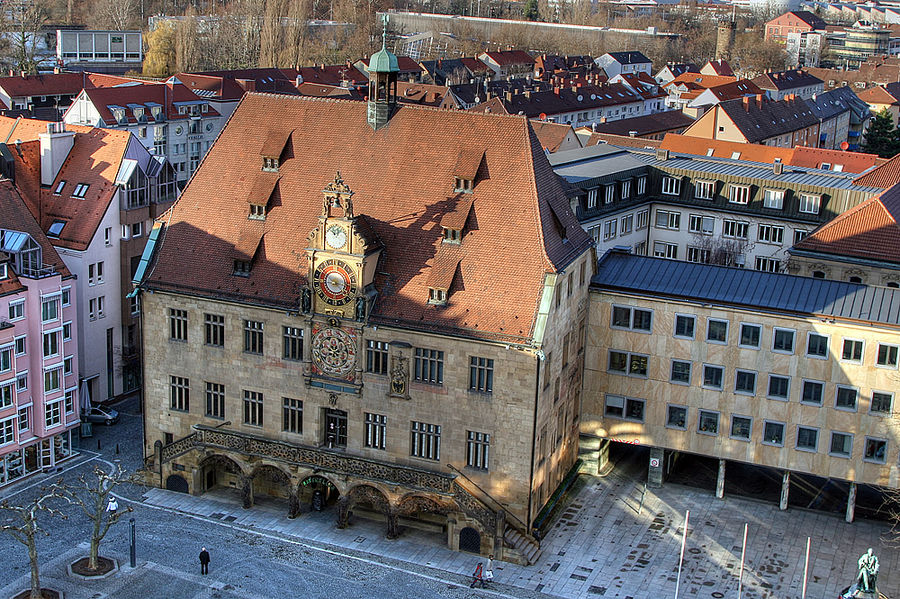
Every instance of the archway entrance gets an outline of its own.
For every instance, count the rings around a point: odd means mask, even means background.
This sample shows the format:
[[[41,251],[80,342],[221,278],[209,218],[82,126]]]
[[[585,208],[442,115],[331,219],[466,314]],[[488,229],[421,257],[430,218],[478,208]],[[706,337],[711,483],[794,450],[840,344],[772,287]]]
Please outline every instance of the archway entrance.
[[[480,533],[475,529],[471,527],[466,527],[459,531],[459,550],[476,554],[480,554],[481,550],[481,542]]]
[[[288,475],[277,467],[269,465],[264,465],[259,467],[253,472],[251,480],[253,503],[289,505],[286,509],[290,517],[297,516],[297,504],[291,500],[291,483]]]
[[[188,493],[189,489],[187,481],[179,475],[173,474],[166,478],[166,489],[182,493]]]
[[[398,523],[400,532],[406,527],[418,529],[431,533],[445,535],[448,509],[447,507],[430,498],[413,494],[402,499],[397,507]]]
[[[324,511],[335,504],[339,500],[340,494],[336,487],[325,477],[318,475],[312,475],[301,481],[298,491],[298,498],[300,511],[310,511],[317,512]]]
[[[241,498],[242,502],[246,503],[245,498],[249,498],[250,490],[249,480],[244,475],[240,467],[234,460],[222,455],[213,455],[202,461],[200,465],[204,493],[213,492],[229,495],[234,494]]]

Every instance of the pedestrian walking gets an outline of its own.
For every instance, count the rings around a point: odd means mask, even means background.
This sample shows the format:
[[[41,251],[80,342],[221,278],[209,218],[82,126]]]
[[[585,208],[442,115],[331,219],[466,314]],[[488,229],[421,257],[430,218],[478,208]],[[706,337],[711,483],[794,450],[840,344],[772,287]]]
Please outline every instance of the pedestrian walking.
[[[493,554],[490,554],[485,566],[484,571],[484,582],[488,583],[493,581]]]
[[[208,575],[208,568],[210,560],[210,555],[206,548],[203,546],[199,555],[199,559],[201,564],[201,575]]]
[[[114,496],[110,495],[106,511],[112,516],[116,514],[118,507],[117,501]]]
[[[481,587],[485,589],[485,582],[483,576],[483,564],[479,561],[473,574],[473,580],[471,584],[470,583],[470,588],[474,588],[480,583]]]

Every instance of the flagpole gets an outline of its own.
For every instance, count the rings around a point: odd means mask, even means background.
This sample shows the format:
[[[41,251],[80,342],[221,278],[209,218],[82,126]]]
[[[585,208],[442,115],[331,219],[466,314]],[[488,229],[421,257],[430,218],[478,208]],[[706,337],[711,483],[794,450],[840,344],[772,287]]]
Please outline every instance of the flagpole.
[[[745,523],[742,548],[740,565],[739,582],[737,598],[741,599],[742,593],[742,580],[744,568],[745,555],[747,538],[748,530],[748,523]]]
[[[689,510],[686,510],[684,525],[680,554],[678,572],[676,581],[675,594],[674,599],[678,599],[680,585],[680,581],[686,542],[686,538],[689,520]]]

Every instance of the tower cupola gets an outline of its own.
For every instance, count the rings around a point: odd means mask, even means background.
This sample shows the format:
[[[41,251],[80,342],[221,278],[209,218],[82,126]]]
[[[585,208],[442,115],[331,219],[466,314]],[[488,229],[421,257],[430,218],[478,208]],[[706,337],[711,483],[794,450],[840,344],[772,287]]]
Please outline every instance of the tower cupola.
[[[383,16],[384,27],[382,48],[370,57],[368,68],[369,81],[367,118],[369,124],[375,131],[387,124],[397,104],[397,80],[399,69],[397,57],[387,49],[386,43],[388,16]]]

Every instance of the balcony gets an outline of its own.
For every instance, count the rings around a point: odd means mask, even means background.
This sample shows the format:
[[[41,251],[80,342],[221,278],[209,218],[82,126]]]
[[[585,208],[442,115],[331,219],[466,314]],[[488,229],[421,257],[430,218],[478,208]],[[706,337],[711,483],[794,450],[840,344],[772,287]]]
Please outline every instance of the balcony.
[[[40,279],[56,275],[57,271],[55,265],[49,265],[43,264],[39,267],[27,266],[23,266],[17,274],[23,278],[36,279]]]

